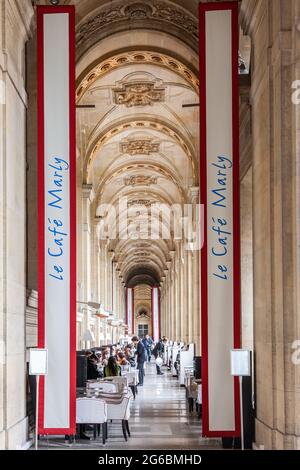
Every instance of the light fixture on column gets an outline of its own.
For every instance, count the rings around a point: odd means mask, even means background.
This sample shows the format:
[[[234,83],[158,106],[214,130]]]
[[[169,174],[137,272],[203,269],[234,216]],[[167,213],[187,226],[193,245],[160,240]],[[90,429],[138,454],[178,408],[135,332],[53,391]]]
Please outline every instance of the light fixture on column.
[[[60,5],[59,4],[60,0],[50,0],[50,3],[54,6]]]

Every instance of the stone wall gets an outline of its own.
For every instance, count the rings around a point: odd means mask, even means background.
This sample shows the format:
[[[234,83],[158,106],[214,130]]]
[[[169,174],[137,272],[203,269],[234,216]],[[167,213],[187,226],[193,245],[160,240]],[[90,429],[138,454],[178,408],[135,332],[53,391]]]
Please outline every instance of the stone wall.
[[[0,23],[1,27],[0,42],[0,127],[1,131],[0,144],[0,349],[0,449],[15,449],[25,444],[27,440],[26,396],[25,317],[26,287],[25,269],[26,235],[26,156],[25,149],[27,96],[25,89],[25,44],[30,34],[30,25],[33,12],[30,0],[1,0],[0,5]]]
[[[299,125],[299,107],[292,102],[293,83],[299,76],[299,32],[300,2],[296,0],[243,0],[241,7],[241,19],[244,32],[251,36],[253,46],[250,100],[252,111],[253,176],[253,244],[254,314],[254,339],[256,386],[256,443],[266,449],[300,449],[300,415],[299,411],[300,395],[300,366],[292,363],[293,342],[300,338],[299,325],[300,314],[296,288],[299,283],[299,196],[299,144],[300,140]]]

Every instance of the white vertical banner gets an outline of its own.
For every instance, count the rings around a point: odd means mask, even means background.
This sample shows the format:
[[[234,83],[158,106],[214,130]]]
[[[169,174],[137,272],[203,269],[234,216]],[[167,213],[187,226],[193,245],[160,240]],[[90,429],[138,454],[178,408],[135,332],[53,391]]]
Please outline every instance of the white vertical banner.
[[[76,263],[76,166],[75,143],[75,14],[74,7],[37,7],[38,81],[38,167],[39,209],[38,219],[39,233],[39,294],[38,317],[38,346],[48,350],[48,375],[40,379],[40,397],[38,421],[40,434],[74,434],[76,430]]]
[[[153,339],[155,342],[159,341],[160,337],[160,297],[159,288],[157,287],[153,287],[152,290],[152,335]]]
[[[230,363],[230,351],[240,347],[240,251],[239,222],[239,151],[238,64],[238,2],[223,2],[221,3],[200,3],[199,45],[200,75],[200,136],[201,156],[200,160],[201,202],[204,206],[204,228],[205,238],[201,256],[202,352],[203,416],[203,435],[211,437],[232,437],[240,435],[239,391],[238,380],[231,376]]]
[[[127,288],[126,295],[127,295],[126,300],[126,321],[128,328],[128,334],[130,335],[134,333],[133,316],[134,315],[133,310],[133,289],[131,288]]]

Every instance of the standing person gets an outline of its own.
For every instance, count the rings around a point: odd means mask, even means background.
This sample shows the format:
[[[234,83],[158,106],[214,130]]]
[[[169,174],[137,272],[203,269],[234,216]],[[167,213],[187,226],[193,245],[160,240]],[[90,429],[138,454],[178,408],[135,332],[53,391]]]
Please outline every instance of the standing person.
[[[135,335],[132,339],[132,343],[133,343],[136,349],[137,361],[137,368],[139,371],[139,382],[138,386],[143,386],[144,378],[144,364],[147,358],[146,357],[146,350],[142,341],[136,336]]]
[[[149,363],[151,360],[151,352],[153,341],[151,337],[147,334],[146,334],[142,341],[146,350],[148,361]]]
[[[164,349],[163,340],[161,339],[157,342],[152,352],[156,360],[161,357],[162,354]],[[162,371],[161,373],[161,365],[160,367],[157,363],[156,365],[157,375],[164,375]]]

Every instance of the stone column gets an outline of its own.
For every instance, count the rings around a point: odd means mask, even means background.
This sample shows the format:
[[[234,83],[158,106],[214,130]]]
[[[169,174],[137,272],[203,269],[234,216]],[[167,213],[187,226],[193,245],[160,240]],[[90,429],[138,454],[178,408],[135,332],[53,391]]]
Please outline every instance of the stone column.
[[[184,247],[182,242],[180,249],[181,247],[181,251],[180,274],[180,287],[179,285],[180,291],[180,326],[181,324],[180,333],[180,338],[177,339],[180,341],[184,341],[184,339],[186,332],[186,310],[185,312],[186,307],[185,300],[186,300],[185,281],[185,268]]]
[[[114,251],[109,251],[107,254],[107,292],[108,296],[107,300],[108,304],[108,309],[111,310],[113,309],[113,263],[114,255],[115,255]]]
[[[167,335],[169,339],[174,339],[170,337],[170,304],[169,299],[170,301],[169,290],[169,273],[167,268],[165,271],[164,269],[165,279],[165,317],[166,335]]]
[[[172,323],[173,319],[173,308],[174,310],[173,301],[173,297],[172,286],[173,280],[172,265],[172,261],[167,261],[166,264],[168,268],[168,272],[167,276],[168,282],[167,286],[168,306],[168,314],[167,316],[168,320],[168,324],[169,334],[171,339],[174,340],[173,331],[173,327]]]
[[[168,336],[166,329],[166,291],[165,280],[166,280],[165,276],[162,276],[160,286],[161,284],[161,332],[162,336]]]
[[[116,312],[118,316],[119,319],[121,319],[121,272],[119,268],[117,268],[116,271]]]
[[[183,298],[183,315],[182,332],[182,336],[181,340],[186,344],[190,343],[189,342],[190,320],[190,314],[189,310],[190,304],[190,295],[189,272],[189,252],[183,249],[183,273],[184,271],[183,278],[183,292],[182,290]]]
[[[123,322],[126,322],[126,299],[125,295],[126,289],[126,285],[123,279],[124,278],[120,278],[122,279],[121,286],[121,319],[125,321]]]
[[[177,240],[174,241],[175,245],[175,258],[174,262],[175,278],[175,294],[174,292],[175,298],[176,307],[175,314],[176,318],[175,323],[175,340],[179,341],[180,335],[181,322],[180,309],[180,273],[181,275],[180,268],[180,263],[181,265],[180,256],[180,247],[181,241]]]
[[[177,324],[177,309],[176,288],[177,277],[176,274],[176,267],[175,265],[176,261],[175,257],[176,253],[176,251],[170,251],[170,255],[171,263],[170,267],[171,275],[171,284],[170,288],[171,290],[171,294],[172,308],[170,318],[172,332],[172,336],[174,340],[176,340]]]
[[[193,324],[192,341],[195,345],[195,351],[197,356],[201,356],[201,321],[200,298],[200,293],[201,289],[200,284],[200,251],[196,250],[192,252],[192,276],[193,284],[192,293],[193,319],[192,317]]]
[[[282,2],[259,2],[243,0],[241,8],[242,25],[245,32],[251,36],[253,47],[251,98],[253,131],[253,217],[254,339],[256,374],[256,441],[266,449],[300,449],[300,415],[299,411],[300,395],[300,367],[292,357],[294,342],[300,338],[299,326],[300,322],[299,300],[296,293],[299,288],[299,197],[299,115],[299,105],[294,104],[292,98],[294,81],[299,78],[299,2],[290,0]]]
[[[82,186],[82,229],[83,233],[82,238],[82,249],[83,257],[82,255],[83,263],[82,281],[83,283],[83,298],[85,302],[91,301],[92,274],[91,269],[92,239],[92,233],[93,227],[91,223],[91,217],[90,210],[91,204],[94,198],[94,193],[92,185],[86,185],[88,184]]]
[[[197,239],[195,238],[196,234],[193,234],[194,239],[191,239],[189,244],[188,259],[188,270],[189,288],[188,292],[189,334],[189,342],[194,343],[198,355],[200,355],[200,301],[200,278],[199,274],[200,266],[200,251],[196,250],[197,246]],[[193,232],[200,231],[199,225],[200,221],[197,218],[198,210],[200,202],[199,197],[199,187],[189,187],[188,200],[193,207],[193,225],[192,223]]]
[[[188,267],[188,283],[187,287],[188,307],[188,343],[194,342],[194,319],[197,315],[197,306],[193,302],[195,285],[193,275],[193,256],[192,251],[189,250],[187,253]]]
[[[99,288],[100,272],[99,274],[100,268],[100,253],[99,242],[97,236],[97,227],[99,220],[97,218],[92,219],[93,224],[91,228],[92,243],[91,252],[91,300],[98,303],[99,301]]]
[[[28,422],[26,410],[26,367],[25,344],[26,258],[26,168],[26,125],[27,97],[25,87],[25,45],[31,34],[31,22],[34,14],[30,0],[18,1],[1,1],[0,8],[1,33],[0,38],[0,127],[1,131],[0,146],[0,398],[0,449],[13,449],[24,446],[28,440]]]
[[[109,263],[108,246],[108,242],[105,242],[104,253],[103,263],[104,285],[104,299],[105,309],[108,310],[109,308]]]

